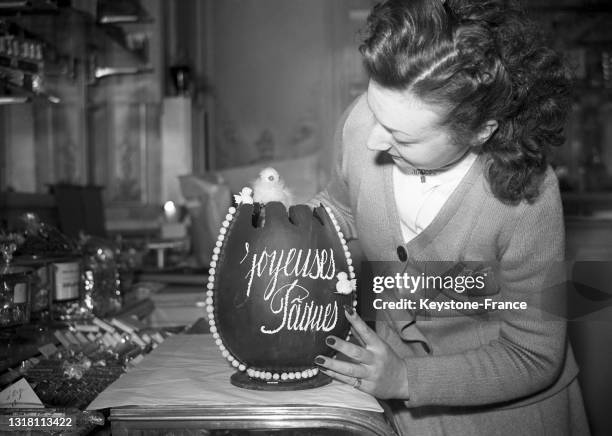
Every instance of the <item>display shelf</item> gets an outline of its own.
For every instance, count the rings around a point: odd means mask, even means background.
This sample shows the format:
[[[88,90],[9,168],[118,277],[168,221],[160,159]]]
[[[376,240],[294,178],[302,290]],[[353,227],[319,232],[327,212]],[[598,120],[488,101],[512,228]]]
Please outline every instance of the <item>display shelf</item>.
[[[133,0],[125,0],[120,2],[105,0],[98,0],[97,5],[97,21],[102,24],[114,24],[137,23],[148,23],[153,21],[151,16],[147,13],[137,1]]]
[[[0,105],[22,104],[30,101],[30,98],[26,96],[13,96],[9,94],[9,95],[3,94],[5,95],[0,95]]]
[[[0,54],[0,67],[8,68],[12,68],[26,72],[33,73],[38,73],[42,72],[41,64],[36,62],[25,60],[17,60],[11,57],[4,55]]]
[[[141,6],[133,1],[133,11],[141,11],[135,16],[121,16],[110,15],[109,5],[105,7],[100,18],[96,17],[88,8],[64,7],[54,9],[55,14],[34,16],[26,15],[18,15],[6,18],[10,25],[17,29],[22,33],[43,42],[46,51],[45,62],[53,61],[62,64],[51,70],[62,73],[74,79],[76,74],[73,61],[77,59],[88,67],[88,84],[94,84],[97,80],[111,76],[151,73],[153,69],[148,63],[148,53],[140,46],[136,47],[125,29],[118,24],[123,22],[138,23],[147,23],[152,21]],[[79,27],[83,33],[82,42],[68,41],[60,41],[59,33],[66,25]],[[103,58],[110,52],[120,55],[121,65],[111,65]],[[29,64],[24,71],[32,71]],[[3,11],[0,6],[0,16]]]
[[[46,14],[58,12],[62,6],[69,4],[69,0],[0,0],[0,15],[25,14]]]
[[[14,101],[16,99],[22,102],[26,102],[34,99],[38,99],[49,103],[56,104],[61,102],[61,98],[43,91],[37,91],[32,89],[32,79],[30,78],[25,81],[23,85],[16,84],[4,77],[2,72],[0,69],[0,87],[1,97],[10,103]]]

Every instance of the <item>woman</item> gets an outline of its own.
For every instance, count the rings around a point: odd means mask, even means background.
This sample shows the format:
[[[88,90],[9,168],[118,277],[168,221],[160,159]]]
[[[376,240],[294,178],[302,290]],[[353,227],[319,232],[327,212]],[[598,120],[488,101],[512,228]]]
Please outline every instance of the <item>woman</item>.
[[[497,262],[497,285],[488,297],[493,301],[527,302],[527,309],[479,310],[471,313],[406,311],[400,316],[396,310],[379,310],[384,322],[377,322],[374,333],[352,309],[346,311],[359,345],[329,336],[327,344],[350,359],[345,360],[317,357],[315,361],[327,375],[383,399],[390,399],[398,429],[406,435],[588,434],[574,359],[567,340],[565,322],[547,320],[537,306],[545,294],[562,300],[563,296],[547,288],[550,270],[564,255],[563,215],[557,181],[545,158],[550,147],[560,145],[569,92],[567,75],[557,54],[539,43],[533,28],[510,0],[389,0],[376,6],[368,19],[369,34],[361,49],[370,78],[367,93],[356,100],[343,116],[336,138],[340,156],[329,187],[317,198],[332,208],[349,238],[358,238],[365,257],[371,261],[394,261],[407,266],[430,260]],[[416,290],[414,298],[434,297],[430,291]],[[465,301],[481,299],[482,295],[465,293]],[[406,296],[397,288],[395,298]]]

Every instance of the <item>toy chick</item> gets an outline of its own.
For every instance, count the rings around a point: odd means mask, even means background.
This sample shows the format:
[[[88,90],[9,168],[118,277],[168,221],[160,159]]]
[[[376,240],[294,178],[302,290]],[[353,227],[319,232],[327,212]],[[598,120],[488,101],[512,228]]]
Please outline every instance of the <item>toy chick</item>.
[[[292,194],[281,179],[278,172],[274,168],[268,167],[261,171],[258,178],[254,180],[252,184],[254,193],[253,198],[254,202],[265,203],[276,201],[281,202],[288,208],[293,202]]]

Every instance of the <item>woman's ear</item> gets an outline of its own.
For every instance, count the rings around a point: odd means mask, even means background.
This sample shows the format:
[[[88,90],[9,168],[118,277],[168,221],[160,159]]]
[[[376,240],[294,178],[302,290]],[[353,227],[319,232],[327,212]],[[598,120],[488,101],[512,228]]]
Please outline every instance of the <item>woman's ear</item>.
[[[495,120],[488,120],[481,129],[478,133],[476,138],[478,143],[474,145],[480,146],[485,143],[495,132],[498,128],[498,122]]]

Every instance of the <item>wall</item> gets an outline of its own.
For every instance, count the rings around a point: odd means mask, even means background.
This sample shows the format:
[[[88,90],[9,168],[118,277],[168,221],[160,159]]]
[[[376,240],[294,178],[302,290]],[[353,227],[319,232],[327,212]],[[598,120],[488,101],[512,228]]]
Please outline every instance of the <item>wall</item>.
[[[331,90],[332,71],[330,45],[330,19],[325,0],[298,0],[289,2],[282,0],[230,0],[212,3],[211,42],[214,48],[211,53],[211,85],[215,106],[215,116],[213,133],[215,166],[221,168],[276,158],[300,156],[316,150],[328,133],[329,106],[325,100]]]
[[[350,16],[350,10],[370,7],[370,1],[285,0],[229,0],[221,2],[213,1],[208,2],[207,15],[208,23],[206,69],[209,90],[211,155],[212,167],[221,168],[269,160],[298,157],[322,150],[324,166],[328,166],[332,150],[329,146],[336,122],[348,100],[342,96],[348,76],[356,72],[347,70],[356,66],[346,59],[359,56]],[[358,63],[356,75],[361,74]]]

